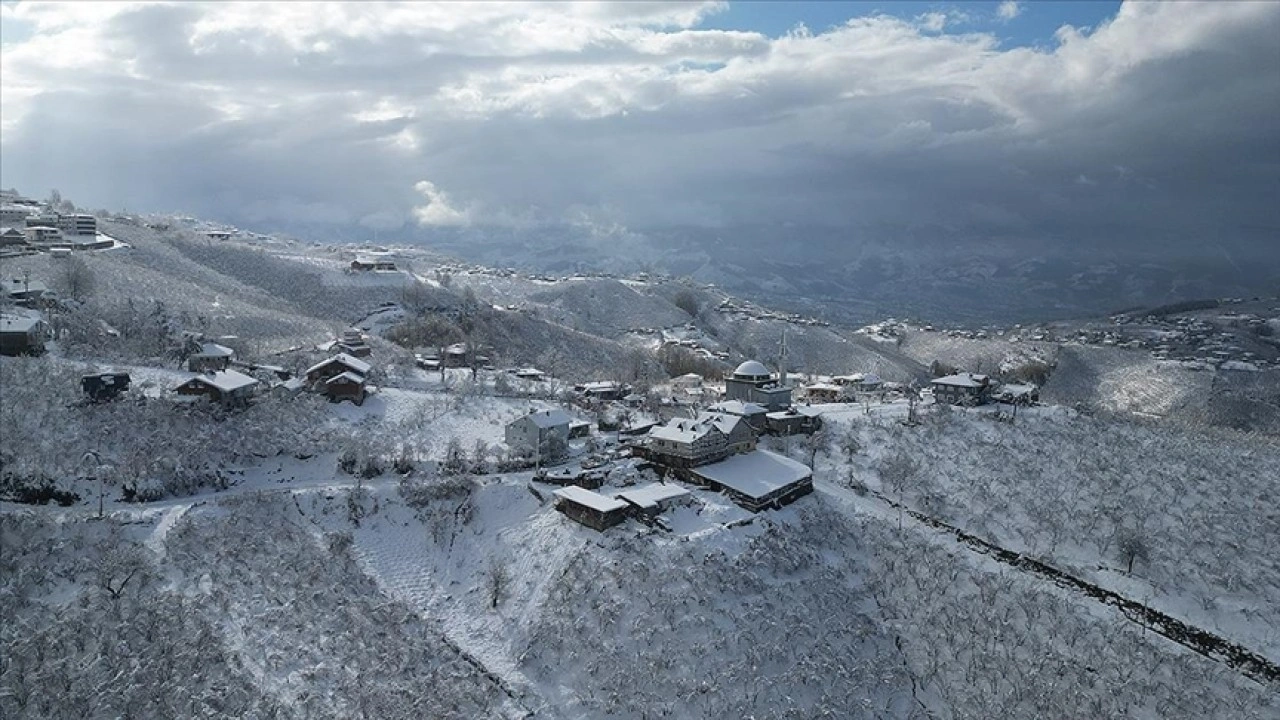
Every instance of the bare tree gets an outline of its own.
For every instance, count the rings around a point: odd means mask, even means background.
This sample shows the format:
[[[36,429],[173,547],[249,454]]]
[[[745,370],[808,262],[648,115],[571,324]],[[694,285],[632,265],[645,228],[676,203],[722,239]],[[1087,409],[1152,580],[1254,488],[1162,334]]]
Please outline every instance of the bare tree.
[[[1139,560],[1146,562],[1150,559],[1150,549],[1145,536],[1139,529],[1131,528],[1123,528],[1118,532],[1117,547],[1122,559],[1126,564],[1126,572],[1132,574],[1134,563]]]
[[[63,265],[59,277],[59,283],[64,293],[73,300],[80,301],[93,293],[96,279],[93,271],[83,259],[78,257],[74,257],[66,260]]]
[[[485,575],[486,586],[491,608],[496,609],[505,596],[511,579],[506,563],[495,557],[491,559]]]
[[[882,481],[896,496],[899,507],[899,529],[902,528],[904,497],[906,489],[912,486],[918,475],[920,468],[919,463],[905,453],[900,451],[880,464],[880,472]]]
[[[825,430],[818,430],[804,437],[802,441],[802,447],[808,458],[808,463],[811,468],[815,466],[817,454],[827,454],[830,450],[832,439],[829,433]]]
[[[125,545],[105,553],[98,567],[96,574],[97,585],[107,593],[114,600],[119,600],[132,582],[136,586],[149,577],[149,563],[136,546]]]

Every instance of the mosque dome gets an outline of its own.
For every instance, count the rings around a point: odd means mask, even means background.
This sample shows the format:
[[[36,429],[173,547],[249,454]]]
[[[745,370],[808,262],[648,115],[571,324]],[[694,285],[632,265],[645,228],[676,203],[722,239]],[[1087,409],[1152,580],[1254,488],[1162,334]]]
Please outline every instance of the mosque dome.
[[[754,381],[767,380],[771,378],[771,374],[768,368],[761,363],[755,360],[748,360],[739,365],[733,372],[733,377],[736,379]]]

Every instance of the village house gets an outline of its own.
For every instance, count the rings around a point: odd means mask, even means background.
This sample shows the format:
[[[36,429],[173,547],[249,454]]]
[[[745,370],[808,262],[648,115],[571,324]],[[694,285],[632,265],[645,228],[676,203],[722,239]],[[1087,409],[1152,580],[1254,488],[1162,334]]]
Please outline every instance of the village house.
[[[372,366],[368,363],[344,353],[339,353],[308,368],[305,373],[307,383],[313,387],[317,387],[322,383],[333,377],[349,371],[362,376],[366,376],[372,371]]]
[[[606,473],[598,469],[575,466],[552,470],[542,469],[535,473],[534,479],[540,482],[562,486],[575,486],[591,490],[599,489],[604,483]]]
[[[228,407],[247,405],[258,383],[256,379],[233,370],[223,370],[215,372],[197,375],[177,386],[175,390],[179,395],[192,396],[204,395],[210,400]]]
[[[605,401],[619,400],[625,395],[629,393],[630,388],[614,381],[599,381],[595,382],[589,382],[582,385],[580,391],[585,396],[589,398]]]
[[[632,506],[634,512],[639,515],[650,518],[681,505],[690,505],[693,501],[693,495],[686,489],[673,483],[653,483],[643,487],[631,489],[618,493],[616,497]]]
[[[874,392],[882,389],[883,383],[882,379],[877,375],[873,373],[852,373],[854,374],[836,376],[832,378],[832,383],[836,385],[854,392]]]
[[[841,386],[830,383],[815,383],[805,386],[805,396],[810,402],[829,403],[840,402],[844,397],[845,390]]]
[[[455,343],[445,348],[442,357],[445,368],[456,368],[481,367],[490,362],[489,357],[485,354],[486,350],[482,347],[465,343]]]
[[[211,240],[223,241],[231,239],[231,234],[229,231],[219,230],[211,230],[205,231],[204,235]]]
[[[989,376],[985,375],[965,372],[938,378],[931,381],[936,403],[956,405],[974,406],[986,403],[994,386]]]
[[[508,447],[517,452],[525,452],[540,455],[567,446],[571,417],[561,409],[533,411],[514,420],[505,427],[505,440]]]
[[[0,227],[0,247],[24,245],[28,242],[26,233],[16,228],[7,226],[5,227]]]
[[[529,381],[540,382],[545,379],[545,373],[535,368],[522,368],[514,371],[514,376],[520,379]]]
[[[705,379],[700,375],[696,373],[688,373],[672,379],[670,383],[673,388],[678,390],[696,388],[701,388]]]
[[[721,461],[698,467],[690,471],[691,480],[723,493],[738,505],[752,512],[757,512],[769,508],[779,508],[813,491],[812,470],[802,463],[768,451],[758,450],[733,456]]]
[[[792,388],[786,384],[785,375],[775,377],[761,362],[749,360],[739,365],[729,377],[725,379],[725,399],[759,404],[770,410],[780,410],[790,406],[792,398]]]
[[[367,393],[366,380],[364,376],[351,371],[347,371],[324,380],[324,393],[333,403],[348,399],[358,406],[363,404]]]
[[[689,468],[724,458],[729,455],[727,439],[715,424],[696,419],[676,418],[651,430],[648,435],[647,442],[637,448],[646,458],[670,467]]]
[[[803,433],[807,434],[815,432],[820,429],[822,425],[821,412],[808,406],[795,406],[783,411],[768,413],[766,419],[768,432],[775,435],[784,436]]]
[[[9,299],[22,306],[34,309],[47,306],[57,302],[57,294],[48,288],[43,282],[30,280],[26,278],[14,278],[5,283],[4,289]]]
[[[693,419],[677,418],[650,430],[646,441],[641,448],[641,453],[649,459],[670,467],[689,468],[715,461],[736,453],[748,452],[754,449],[756,444],[756,433],[742,417],[721,413],[706,412]]]
[[[372,354],[372,349],[367,343],[363,334],[359,329],[352,328],[345,331],[334,347],[340,351],[354,357],[366,357]]]
[[[396,271],[397,267],[394,261],[384,258],[359,256],[351,262],[350,269],[354,271]]]
[[[132,379],[128,373],[105,372],[81,376],[81,387],[91,402],[96,403],[109,401],[114,399],[129,388]]]
[[[207,372],[225,370],[229,367],[235,352],[230,348],[213,342],[201,342],[198,351],[188,356],[188,370],[195,372]]]
[[[305,376],[307,385],[335,402],[348,399],[361,406],[368,392],[368,375],[373,370],[370,364],[345,353],[339,353],[307,369]]]
[[[710,407],[710,411],[720,413],[742,417],[752,429],[759,433],[767,432],[767,419],[768,409],[758,404],[736,400],[727,400],[715,404]]]
[[[0,315],[0,355],[12,356],[25,355],[38,355],[43,353],[45,349],[46,324],[39,314],[27,312],[7,312]]]
[[[609,527],[622,523],[626,518],[630,505],[624,501],[613,498],[576,486],[568,486],[554,491],[557,509],[571,519],[602,532]]]
[[[55,227],[42,225],[28,226],[25,231],[28,243],[35,245],[48,245],[63,241],[63,235],[62,231]]]

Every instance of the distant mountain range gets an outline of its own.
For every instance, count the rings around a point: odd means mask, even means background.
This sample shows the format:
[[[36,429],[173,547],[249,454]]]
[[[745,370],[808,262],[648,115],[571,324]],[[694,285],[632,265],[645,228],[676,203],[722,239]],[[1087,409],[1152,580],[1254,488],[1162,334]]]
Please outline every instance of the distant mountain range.
[[[857,325],[888,316],[917,318],[929,322],[960,324],[1033,322],[1093,315],[1196,298],[1271,295],[1280,287],[1280,229],[1241,228],[1210,238],[1184,231],[1157,237],[1101,233],[1088,240],[1004,236],[980,238],[944,228],[928,227],[905,230],[881,227],[846,229],[798,226],[758,226],[734,228],[666,228],[643,232],[560,226],[521,230],[479,227],[419,230],[397,241],[415,242],[472,262],[553,273],[593,270],[626,273],[649,271],[690,277],[757,301],[834,321]]]

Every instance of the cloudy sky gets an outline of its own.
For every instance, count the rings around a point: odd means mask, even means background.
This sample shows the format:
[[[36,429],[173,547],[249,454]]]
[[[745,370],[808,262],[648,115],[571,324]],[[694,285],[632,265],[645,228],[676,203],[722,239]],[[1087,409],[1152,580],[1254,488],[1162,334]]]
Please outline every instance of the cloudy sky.
[[[1280,2],[1086,3],[555,3],[147,4],[3,2],[0,71],[0,184],[42,197],[55,187],[82,206],[139,211],[185,211],[252,227],[304,220],[340,227],[395,228],[607,222],[633,228],[792,222],[909,225],[923,223],[1024,233],[1071,226],[1228,228],[1243,225],[1280,228]]]

